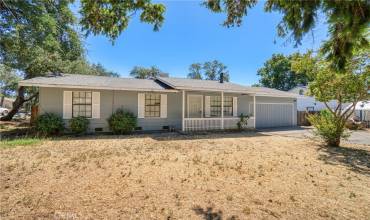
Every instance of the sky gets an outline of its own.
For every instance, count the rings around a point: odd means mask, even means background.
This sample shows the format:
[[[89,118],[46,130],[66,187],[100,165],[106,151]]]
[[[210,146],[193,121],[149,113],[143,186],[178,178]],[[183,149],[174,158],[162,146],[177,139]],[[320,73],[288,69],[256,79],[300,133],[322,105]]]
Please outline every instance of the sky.
[[[246,85],[250,85],[258,82],[257,70],[262,67],[264,62],[275,53],[282,53],[286,55],[296,52],[304,52],[309,49],[317,50],[322,42],[327,36],[325,24],[321,22],[313,31],[304,38],[301,46],[294,47],[294,42],[289,42],[288,38],[284,39],[277,37],[276,26],[281,20],[282,15],[277,13],[264,13],[263,8],[264,2],[260,1],[255,8],[249,10],[247,15],[244,19],[241,27],[228,28],[221,26],[227,15],[213,13],[201,5],[199,1],[163,1],[166,7],[165,22],[158,32],[154,32],[152,26],[141,22],[136,17],[131,21],[128,27],[113,44],[109,39],[103,36],[90,36],[85,39],[88,60],[93,63],[100,63],[108,69],[117,72],[123,77],[128,77],[131,69],[135,66],[142,66],[146,67],[155,66],[173,77],[186,77],[190,64],[197,62],[204,62],[217,59],[227,66],[230,74],[230,81]]]

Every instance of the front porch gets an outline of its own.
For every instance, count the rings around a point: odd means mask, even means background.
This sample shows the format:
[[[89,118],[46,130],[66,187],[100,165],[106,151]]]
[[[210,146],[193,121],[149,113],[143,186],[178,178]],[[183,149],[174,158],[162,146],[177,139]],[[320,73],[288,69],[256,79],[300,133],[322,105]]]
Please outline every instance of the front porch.
[[[182,90],[182,131],[187,132],[192,131],[234,129],[238,128],[237,124],[240,120],[240,115],[249,116],[246,128],[255,128],[256,126],[255,120],[256,100],[256,96],[242,93],[230,93],[224,94],[224,92],[216,92],[188,91]]]

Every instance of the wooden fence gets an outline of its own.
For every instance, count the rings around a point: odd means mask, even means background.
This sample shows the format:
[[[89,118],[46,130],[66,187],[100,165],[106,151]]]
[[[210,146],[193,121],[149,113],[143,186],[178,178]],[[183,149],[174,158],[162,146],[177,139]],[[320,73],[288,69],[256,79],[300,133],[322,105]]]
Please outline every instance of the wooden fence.
[[[311,112],[303,111],[297,111],[297,125],[300,126],[309,126],[311,125],[309,121],[308,120],[308,116],[313,114],[317,114],[320,112],[309,111]]]

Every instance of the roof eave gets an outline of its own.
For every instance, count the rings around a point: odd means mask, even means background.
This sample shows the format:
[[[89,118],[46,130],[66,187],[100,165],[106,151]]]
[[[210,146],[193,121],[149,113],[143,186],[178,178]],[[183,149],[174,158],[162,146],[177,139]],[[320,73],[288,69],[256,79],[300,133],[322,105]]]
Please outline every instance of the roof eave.
[[[55,88],[59,88],[78,89],[87,89],[106,90],[126,91],[144,91],[157,92],[174,93],[178,92],[178,90],[172,89],[158,89],[138,88],[116,88],[110,87],[94,86],[74,85],[69,85],[51,84],[33,83],[21,81],[18,84],[18,86],[32,87],[36,87]]]

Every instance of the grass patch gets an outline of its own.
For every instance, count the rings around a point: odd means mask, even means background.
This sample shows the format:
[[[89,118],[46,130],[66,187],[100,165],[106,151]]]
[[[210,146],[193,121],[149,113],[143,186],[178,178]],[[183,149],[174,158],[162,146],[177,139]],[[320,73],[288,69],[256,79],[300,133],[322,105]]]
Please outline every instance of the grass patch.
[[[4,140],[0,141],[0,149],[12,148],[18,146],[24,146],[35,145],[39,144],[43,142],[43,140],[38,138],[17,138],[19,139],[8,140]]]

